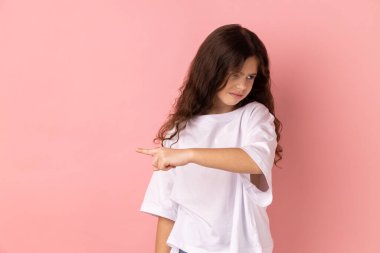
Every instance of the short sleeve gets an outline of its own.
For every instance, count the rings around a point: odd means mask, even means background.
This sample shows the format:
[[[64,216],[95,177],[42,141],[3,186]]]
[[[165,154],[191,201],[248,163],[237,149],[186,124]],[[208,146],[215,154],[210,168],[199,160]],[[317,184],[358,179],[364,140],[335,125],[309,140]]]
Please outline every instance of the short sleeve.
[[[250,174],[241,174],[241,178],[246,191],[256,204],[263,207],[268,206],[272,201],[272,168],[274,163],[275,153],[277,145],[277,137],[274,122],[275,117],[270,112],[262,103],[256,103],[252,110],[247,123],[244,139],[242,149],[252,158],[259,167],[263,173],[261,183],[266,182],[265,192],[257,188],[250,180]]]
[[[151,178],[145,193],[143,201],[141,205],[140,211],[157,216],[160,216],[175,221],[178,207],[176,202],[172,201],[170,197],[174,182],[175,176],[175,169],[171,169],[163,172],[163,170],[153,171]],[[167,146],[164,140],[164,146],[167,147]]]

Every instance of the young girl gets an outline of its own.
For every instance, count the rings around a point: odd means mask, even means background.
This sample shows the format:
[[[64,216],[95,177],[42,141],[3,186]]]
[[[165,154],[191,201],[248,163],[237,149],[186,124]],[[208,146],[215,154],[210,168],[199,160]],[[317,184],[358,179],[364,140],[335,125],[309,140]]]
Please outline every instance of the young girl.
[[[281,122],[275,117],[273,97],[270,88],[269,60],[265,46],[254,33],[238,24],[220,26],[210,34],[201,45],[191,65],[183,85],[180,89],[181,93],[175,104],[174,111],[160,129],[154,141],[160,140],[162,146],[154,148],[138,148],[136,151],[153,157],[154,170],[140,210],[158,217],[156,240],[156,253],[176,253],[180,252],[197,253],[270,253],[274,248],[266,208],[272,201],[272,166],[282,159],[282,149],[278,142],[280,138]]]

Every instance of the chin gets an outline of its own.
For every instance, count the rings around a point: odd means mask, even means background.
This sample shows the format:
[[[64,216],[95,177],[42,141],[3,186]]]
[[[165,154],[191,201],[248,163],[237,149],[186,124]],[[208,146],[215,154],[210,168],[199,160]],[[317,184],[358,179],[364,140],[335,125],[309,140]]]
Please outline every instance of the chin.
[[[223,104],[226,106],[232,106],[236,105],[239,101],[233,100],[235,101],[233,101],[229,99],[225,99],[227,100],[223,101]]]
[[[244,98],[240,98],[242,99],[237,99],[231,100],[227,103],[229,104],[227,105],[234,106],[241,102]]]

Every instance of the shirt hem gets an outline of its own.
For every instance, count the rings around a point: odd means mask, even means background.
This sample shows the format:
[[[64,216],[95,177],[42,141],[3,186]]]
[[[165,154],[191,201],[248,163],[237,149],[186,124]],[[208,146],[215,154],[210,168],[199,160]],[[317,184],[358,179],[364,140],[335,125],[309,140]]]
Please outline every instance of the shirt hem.
[[[170,252],[171,253],[178,253],[180,249],[186,252],[191,253],[232,253],[230,249],[220,250],[213,250],[213,251],[201,249],[197,247],[190,246],[187,244],[180,242],[176,240],[171,237],[167,241],[167,245],[172,248]],[[262,253],[272,253],[273,251],[273,243],[272,245],[260,246],[253,247],[241,249],[239,249],[239,253],[249,253],[253,252]]]
[[[141,207],[140,210],[140,211],[151,215],[163,217],[171,220],[174,221],[176,220],[176,215],[169,211],[165,210],[159,206],[155,204],[151,203],[144,202]]]

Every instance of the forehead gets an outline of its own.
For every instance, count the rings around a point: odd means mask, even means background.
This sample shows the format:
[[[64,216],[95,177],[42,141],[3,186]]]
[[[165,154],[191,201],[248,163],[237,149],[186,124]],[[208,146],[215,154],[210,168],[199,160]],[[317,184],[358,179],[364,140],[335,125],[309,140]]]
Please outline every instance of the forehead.
[[[257,73],[259,63],[256,57],[255,56],[251,56],[246,59],[241,67],[241,69],[237,69],[237,72],[241,74],[248,75],[258,74]]]

